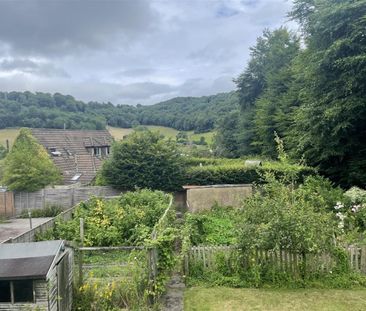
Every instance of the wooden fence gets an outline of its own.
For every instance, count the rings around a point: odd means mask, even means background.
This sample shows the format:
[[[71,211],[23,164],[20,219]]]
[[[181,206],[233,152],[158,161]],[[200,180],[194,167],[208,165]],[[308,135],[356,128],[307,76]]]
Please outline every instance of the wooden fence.
[[[16,215],[20,215],[24,210],[35,209],[42,209],[48,206],[59,206],[64,209],[68,209],[81,202],[89,199],[90,197],[95,196],[107,197],[119,195],[121,192],[111,187],[105,186],[69,187],[71,186],[59,186],[55,188],[47,188],[34,192],[14,192],[14,206]]]
[[[366,245],[364,245],[360,247],[358,246],[349,246],[347,250],[348,250],[350,260],[350,264],[353,269],[359,272],[366,274]]]
[[[253,264],[268,264],[275,267],[280,270],[297,274],[306,267],[306,272],[328,272],[332,270],[337,262],[328,254],[307,254],[304,256],[284,250],[271,251],[257,250],[243,257],[241,263],[244,267]],[[227,263],[231,260],[238,258],[240,250],[237,246],[194,246],[189,249],[188,253],[185,257],[184,268],[187,275],[189,272],[189,267],[192,263],[201,265],[205,269],[214,269],[217,262],[217,257],[220,254]],[[366,274],[366,246],[359,247],[350,245],[347,249],[351,268],[359,272]]]
[[[53,228],[56,220],[61,219],[65,221],[72,219],[72,215],[73,213],[74,207],[71,208],[61,213],[57,216],[40,225],[33,228],[28,231],[17,236],[4,241],[1,243],[13,243],[34,242],[36,239],[36,235],[44,232],[48,230]]]
[[[0,191],[0,216],[9,218],[15,216],[14,199],[13,193],[11,192],[4,191]]]

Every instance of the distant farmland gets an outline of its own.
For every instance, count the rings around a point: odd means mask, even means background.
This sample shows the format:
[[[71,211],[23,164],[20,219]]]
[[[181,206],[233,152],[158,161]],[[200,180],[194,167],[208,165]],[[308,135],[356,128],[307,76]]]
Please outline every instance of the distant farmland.
[[[19,132],[19,128],[11,128],[7,129],[0,129],[0,144],[6,146],[6,140],[8,139],[11,147],[14,142]],[[158,131],[162,134],[168,138],[174,139],[179,131],[175,129],[167,127],[159,126],[145,126],[149,129],[153,131]],[[108,127],[108,130],[114,138],[116,140],[122,140],[124,136],[128,135],[135,130],[131,128],[124,128]],[[211,145],[215,132],[211,132],[198,134],[194,134],[193,131],[186,131],[187,134],[190,141],[194,140],[198,141],[201,136],[205,137],[206,142]]]

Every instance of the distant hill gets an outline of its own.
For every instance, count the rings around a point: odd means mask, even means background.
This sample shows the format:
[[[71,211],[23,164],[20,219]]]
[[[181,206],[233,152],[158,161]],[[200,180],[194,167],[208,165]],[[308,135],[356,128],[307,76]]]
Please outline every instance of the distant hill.
[[[144,106],[140,107],[139,119],[141,124],[148,125],[158,125],[170,127],[180,130],[194,130],[197,132],[203,132],[208,131],[214,128],[220,118],[238,108],[238,99],[235,92],[229,92],[210,96],[194,97],[178,97],[150,106]]]
[[[47,128],[61,128],[65,126],[69,129],[103,129],[108,125],[115,127],[128,128],[140,125],[157,125],[171,127],[180,130],[193,130],[197,132],[203,132],[211,130],[217,125],[218,120],[228,113],[238,108],[238,100],[235,92],[221,93],[216,95],[199,97],[180,97],[149,106],[114,105],[110,103],[104,103],[92,102],[86,103],[75,99],[69,95],[25,92],[0,92],[0,128],[18,127]]]

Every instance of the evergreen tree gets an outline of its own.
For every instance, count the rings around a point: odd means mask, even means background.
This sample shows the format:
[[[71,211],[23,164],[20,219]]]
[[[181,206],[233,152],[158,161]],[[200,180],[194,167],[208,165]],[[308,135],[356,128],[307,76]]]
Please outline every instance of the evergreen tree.
[[[246,68],[236,81],[238,89],[239,101],[241,108],[241,115],[237,135],[240,147],[241,154],[261,153],[270,156],[275,156],[274,131],[279,131],[285,112],[286,114],[289,107],[281,105],[293,79],[292,75],[291,66],[294,59],[299,54],[299,39],[285,28],[282,27],[273,31],[265,30],[262,36],[257,39],[257,44],[251,48],[251,58]]]
[[[24,128],[20,130],[19,135],[15,141],[13,147],[4,160],[2,181],[10,190],[23,191],[35,191],[41,189],[46,186],[51,184],[55,184],[61,180],[61,176],[60,173],[50,158],[47,152],[35,139],[32,135],[30,130]]]
[[[296,0],[291,16],[299,22],[302,28],[306,46],[301,70],[306,73],[303,86],[300,91],[301,97],[301,105],[295,114],[294,127],[287,137],[292,137],[292,149],[299,157],[304,155],[309,164],[318,166],[321,171],[342,185],[356,184],[362,186],[366,185],[366,162],[365,158],[366,148],[366,89],[365,85],[366,65],[366,0]]]
[[[169,191],[179,190],[182,184],[183,170],[181,156],[177,148],[176,143],[171,140],[167,141],[157,132],[147,131],[138,131],[129,135],[127,139],[117,143],[113,146],[112,155],[104,164],[101,173],[101,179],[105,183],[124,190],[133,190],[137,187]]]

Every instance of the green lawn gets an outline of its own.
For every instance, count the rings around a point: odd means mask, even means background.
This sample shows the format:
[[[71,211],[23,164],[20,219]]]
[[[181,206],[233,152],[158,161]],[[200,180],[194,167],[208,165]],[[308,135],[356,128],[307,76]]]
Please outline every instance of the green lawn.
[[[241,310],[266,311],[300,311],[304,310],[309,311],[349,311],[347,310],[357,311],[366,310],[366,289],[353,290],[319,289],[295,289],[291,290],[279,289],[238,289],[221,287],[211,288],[194,287],[186,290],[184,300],[184,311],[237,311]]]

